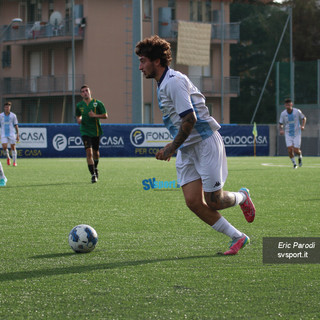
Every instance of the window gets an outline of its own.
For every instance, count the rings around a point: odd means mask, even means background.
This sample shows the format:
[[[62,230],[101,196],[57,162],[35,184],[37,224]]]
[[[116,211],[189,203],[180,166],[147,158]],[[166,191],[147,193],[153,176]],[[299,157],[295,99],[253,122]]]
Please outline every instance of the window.
[[[42,0],[28,0],[27,3],[27,7],[28,11],[27,14],[28,18],[28,22],[42,21]]]
[[[143,3],[143,19],[147,20],[151,20],[152,14],[151,9],[152,11],[152,7],[151,2],[153,0],[144,0]]]
[[[49,0],[49,4],[48,11],[49,9],[48,13],[48,17],[52,16],[51,15],[54,11],[54,0]]]
[[[71,11],[72,3],[71,5],[71,0],[66,0],[65,3],[65,16],[67,20],[70,19],[71,19],[72,12]]]
[[[49,74],[53,76],[54,76],[55,72],[54,57],[54,50],[50,50],[49,53]]]
[[[172,10],[172,20],[176,20],[176,0],[168,0],[168,8],[169,6]]]
[[[212,22],[212,5],[210,0],[203,1],[201,0],[190,0],[190,21],[199,22]]]
[[[11,46],[6,46],[4,51],[2,51],[2,68],[6,68],[11,67]]]

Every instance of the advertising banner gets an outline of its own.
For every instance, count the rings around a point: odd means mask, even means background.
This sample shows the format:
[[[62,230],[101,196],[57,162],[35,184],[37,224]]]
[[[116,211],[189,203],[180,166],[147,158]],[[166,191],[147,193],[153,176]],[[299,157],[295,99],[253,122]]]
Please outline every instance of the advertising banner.
[[[20,139],[20,143],[17,144],[18,157],[28,158],[39,157],[49,158],[54,157],[85,157],[85,152],[78,124],[19,124]],[[162,125],[120,124],[102,124],[104,134],[102,135],[100,143],[100,151],[101,157],[145,157],[154,156],[156,152],[172,140],[172,137],[168,130]],[[253,155],[253,150],[254,138],[252,132],[253,126],[223,125],[219,131],[223,138],[228,156],[249,156]],[[269,126],[258,126],[258,134],[256,140],[256,154],[259,156],[269,156]]]

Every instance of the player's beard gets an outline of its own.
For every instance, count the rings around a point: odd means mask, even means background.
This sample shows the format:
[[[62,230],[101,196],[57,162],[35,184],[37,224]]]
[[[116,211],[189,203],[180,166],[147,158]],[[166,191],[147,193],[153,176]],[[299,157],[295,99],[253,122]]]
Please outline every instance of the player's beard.
[[[156,74],[154,70],[148,74],[145,74],[145,76],[147,79],[151,79],[155,78]]]
[[[151,67],[148,73],[145,73],[146,80],[147,79],[152,79],[156,77],[156,70],[153,64],[151,64]]]

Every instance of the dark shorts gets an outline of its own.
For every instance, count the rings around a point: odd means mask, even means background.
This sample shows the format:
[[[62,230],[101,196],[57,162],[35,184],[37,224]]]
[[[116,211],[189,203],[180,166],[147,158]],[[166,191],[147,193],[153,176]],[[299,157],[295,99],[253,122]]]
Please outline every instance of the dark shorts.
[[[94,150],[99,150],[100,136],[96,137],[90,137],[85,135],[81,137],[83,138],[82,139],[84,144],[85,149],[92,148]]]

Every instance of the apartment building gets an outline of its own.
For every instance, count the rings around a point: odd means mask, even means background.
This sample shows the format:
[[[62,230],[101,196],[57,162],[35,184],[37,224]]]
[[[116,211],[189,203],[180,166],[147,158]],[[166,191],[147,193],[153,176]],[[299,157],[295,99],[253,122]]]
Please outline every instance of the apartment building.
[[[230,22],[229,9],[231,0],[0,0],[0,45],[1,55],[0,78],[0,97],[2,104],[6,101],[12,101],[14,111],[22,123],[74,123],[74,102],[80,101],[79,89],[84,82],[91,87],[94,97],[104,102],[109,114],[108,123],[132,123],[137,109],[141,111],[140,123],[162,123],[161,115],[158,109],[155,82],[143,79],[143,101],[141,106],[132,105],[132,61],[137,58],[133,52],[133,2],[137,1],[141,7],[142,37],[158,34],[171,43],[173,54],[172,67],[188,75],[205,95],[210,111],[219,122],[229,123],[230,115],[230,99],[239,95],[239,77],[230,76],[230,45],[239,42],[239,22]],[[211,24],[210,61],[207,66],[197,66],[176,64],[178,34],[177,21],[190,21]]]

